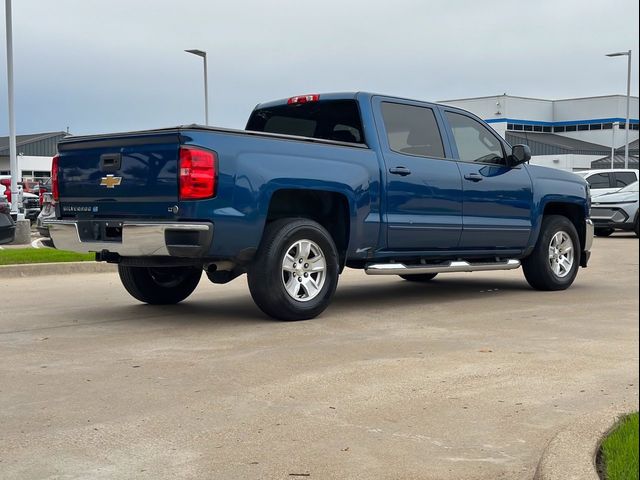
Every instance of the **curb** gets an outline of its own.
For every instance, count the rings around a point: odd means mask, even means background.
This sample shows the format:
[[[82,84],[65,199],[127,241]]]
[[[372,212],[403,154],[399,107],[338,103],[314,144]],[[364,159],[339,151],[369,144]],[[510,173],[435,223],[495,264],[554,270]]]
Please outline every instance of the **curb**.
[[[608,433],[617,422],[620,417],[638,410],[638,406],[625,405],[603,411],[592,413],[582,416],[558,433],[547,445],[542,455],[535,473],[534,480],[600,480],[595,464],[595,459],[603,437]]]
[[[0,278],[23,277],[21,278],[53,275],[64,275],[78,273],[113,273],[117,271],[117,265],[107,263],[91,261],[83,262],[69,262],[47,263],[24,264],[8,265],[0,266]]]

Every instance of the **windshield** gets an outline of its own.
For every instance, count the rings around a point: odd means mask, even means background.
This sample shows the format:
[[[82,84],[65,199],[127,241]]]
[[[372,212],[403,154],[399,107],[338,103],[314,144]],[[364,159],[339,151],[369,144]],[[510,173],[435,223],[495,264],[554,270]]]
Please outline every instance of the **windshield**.
[[[246,130],[316,138],[353,143],[364,143],[364,139],[361,120],[357,102],[353,100],[326,100],[295,104],[282,105],[255,110],[249,119]]]

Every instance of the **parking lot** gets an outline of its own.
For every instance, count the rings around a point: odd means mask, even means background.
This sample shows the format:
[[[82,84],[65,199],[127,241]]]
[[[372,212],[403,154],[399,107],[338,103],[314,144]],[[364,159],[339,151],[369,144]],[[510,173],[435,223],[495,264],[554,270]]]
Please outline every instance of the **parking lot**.
[[[581,270],[574,286],[566,292],[543,293],[530,290],[520,271],[441,275],[430,284],[413,284],[394,277],[368,277],[356,270],[343,274],[333,305],[318,319],[290,324],[267,319],[252,303],[243,277],[221,287],[204,280],[191,298],[179,306],[163,307],[142,306],[125,293],[115,273],[0,279],[3,302],[0,324],[0,478],[29,478],[394,479],[531,479],[546,444],[561,428],[583,414],[618,405],[638,406],[638,240],[632,235],[618,234],[595,242],[590,268]]]

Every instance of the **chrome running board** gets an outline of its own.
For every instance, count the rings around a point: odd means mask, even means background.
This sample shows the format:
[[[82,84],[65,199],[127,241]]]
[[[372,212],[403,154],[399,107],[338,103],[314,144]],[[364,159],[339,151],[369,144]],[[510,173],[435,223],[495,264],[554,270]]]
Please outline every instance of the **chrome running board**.
[[[406,275],[417,274],[463,272],[506,270],[510,270],[519,268],[521,264],[520,260],[510,259],[503,262],[470,263],[466,261],[452,261],[439,264],[425,265],[427,264],[411,265],[407,265],[400,263],[388,263],[370,264],[365,267],[365,273],[369,275]]]

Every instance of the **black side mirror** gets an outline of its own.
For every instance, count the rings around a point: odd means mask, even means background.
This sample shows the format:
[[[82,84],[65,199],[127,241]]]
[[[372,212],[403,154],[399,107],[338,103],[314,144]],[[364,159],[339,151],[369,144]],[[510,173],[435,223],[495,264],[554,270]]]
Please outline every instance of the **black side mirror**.
[[[510,158],[511,162],[511,166],[519,165],[529,161],[531,158],[531,152],[529,146],[522,144],[512,146],[512,152]]]

